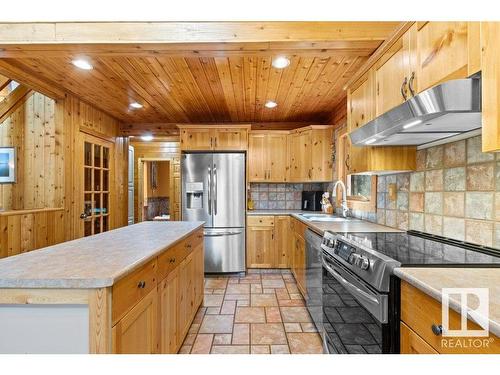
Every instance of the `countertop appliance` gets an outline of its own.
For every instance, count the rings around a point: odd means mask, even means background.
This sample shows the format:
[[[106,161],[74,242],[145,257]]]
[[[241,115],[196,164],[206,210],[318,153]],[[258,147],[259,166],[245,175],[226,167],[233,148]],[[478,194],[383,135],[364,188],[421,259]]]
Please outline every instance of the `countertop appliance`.
[[[321,332],[326,353],[399,353],[399,320],[400,280],[392,274],[395,267],[500,267],[500,251],[498,250],[413,231],[398,233],[336,233],[325,232],[321,246],[322,250],[323,278]]]
[[[205,273],[232,273],[245,271],[245,188],[246,184],[245,153],[188,153],[182,155],[181,161],[182,175],[181,187],[182,199],[182,219],[188,221],[204,221],[205,249]]]
[[[447,81],[416,94],[398,106],[379,116],[358,129],[349,134],[353,145],[387,146],[402,145],[421,145],[454,136],[481,128],[481,78],[474,78],[460,79]]]
[[[315,211],[320,211],[321,209],[321,202],[323,191],[302,191],[302,203],[301,208],[302,210]]]

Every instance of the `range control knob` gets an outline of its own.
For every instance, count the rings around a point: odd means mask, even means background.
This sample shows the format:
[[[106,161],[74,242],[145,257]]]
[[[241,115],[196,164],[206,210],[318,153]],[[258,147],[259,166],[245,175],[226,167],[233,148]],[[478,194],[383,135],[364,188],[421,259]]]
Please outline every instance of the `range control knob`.
[[[369,268],[370,264],[369,259],[365,257],[361,256],[357,259],[356,265],[363,270],[367,270]]]

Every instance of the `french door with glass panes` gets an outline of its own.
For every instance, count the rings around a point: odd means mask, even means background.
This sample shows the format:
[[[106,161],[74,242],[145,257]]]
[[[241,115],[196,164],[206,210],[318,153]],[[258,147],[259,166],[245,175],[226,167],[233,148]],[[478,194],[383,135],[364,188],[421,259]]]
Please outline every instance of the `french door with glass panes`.
[[[87,236],[104,232],[109,230],[111,225],[110,220],[110,193],[112,177],[113,149],[113,144],[108,142],[85,134],[83,142],[83,211],[80,216],[83,222],[82,235]]]

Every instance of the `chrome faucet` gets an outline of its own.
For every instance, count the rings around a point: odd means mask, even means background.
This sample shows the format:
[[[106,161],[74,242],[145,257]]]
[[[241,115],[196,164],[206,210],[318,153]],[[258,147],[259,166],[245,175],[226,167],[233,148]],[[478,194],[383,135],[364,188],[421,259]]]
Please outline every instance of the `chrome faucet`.
[[[334,185],[333,187],[332,196],[336,196],[337,186],[340,185],[342,189],[342,196],[341,200],[342,216],[346,218],[349,211],[347,204],[346,187],[342,180],[337,180]]]

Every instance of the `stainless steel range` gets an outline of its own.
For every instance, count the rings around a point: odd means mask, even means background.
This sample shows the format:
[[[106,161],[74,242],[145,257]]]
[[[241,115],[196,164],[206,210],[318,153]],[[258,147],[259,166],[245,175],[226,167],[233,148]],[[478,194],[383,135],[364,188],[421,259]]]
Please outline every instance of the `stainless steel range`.
[[[410,231],[395,233],[337,233],[325,232],[320,245],[312,246],[315,236],[310,236],[306,262],[309,268],[306,272],[311,283],[306,301],[307,306],[318,329],[322,333],[325,353],[399,353],[399,314],[400,280],[392,274],[395,267],[445,267],[449,266],[470,267],[500,267],[500,251],[440,237]],[[318,283],[321,279],[321,288],[314,288]],[[316,265],[321,258],[321,266]]]

